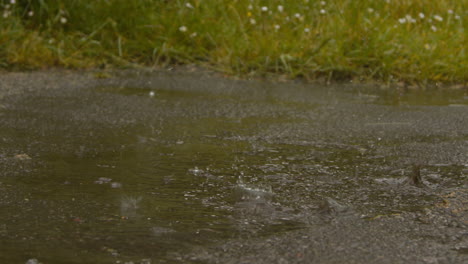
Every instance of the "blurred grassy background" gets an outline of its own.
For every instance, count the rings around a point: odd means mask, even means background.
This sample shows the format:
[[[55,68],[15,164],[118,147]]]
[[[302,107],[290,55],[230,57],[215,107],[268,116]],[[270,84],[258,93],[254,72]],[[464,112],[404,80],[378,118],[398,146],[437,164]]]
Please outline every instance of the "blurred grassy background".
[[[149,66],[166,66],[176,64],[196,64],[234,75],[263,75],[273,73],[295,78],[345,80],[354,78],[384,81],[394,80],[415,83],[430,81],[462,83],[468,81],[468,66],[466,29],[468,0],[343,0],[327,1],[299,0],[295,1],[279,0],[140,0],[136,1],[120,0],[0,0],[0,67],[8,69],[34,69],[52,67],[83,68],[98,67],[105,65],[114,67]]]

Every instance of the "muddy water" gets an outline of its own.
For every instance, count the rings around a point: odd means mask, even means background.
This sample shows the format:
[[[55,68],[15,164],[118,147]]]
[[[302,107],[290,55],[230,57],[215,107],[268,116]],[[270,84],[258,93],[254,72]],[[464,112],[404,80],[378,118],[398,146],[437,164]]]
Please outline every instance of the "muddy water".
[[[323,87],[298,83],[271,83],[264,81],[233,81],[198,73],[121,73],[107,79],[97,79],[92,74],[58,73],[9,74],[2,76],[0,104],[0,263],[124,263],[207,262],[229,263],[250,262],[307,262],[337,263],[336,242],[355,237],[352,244],[341,245],[343,260],[348,258],[346,250],[369,242],[371,237],[384,236],[386,245],[369,254],[397,261],[408,259],[401,256],[415,249],[401,244],[412,241],[418,251],[414,257],[424,263],[432,261],[462,263],[467,259],[466,196],[456,197],[467,189],[468,161],[468,97],[464,90],[413,92],[397,91],[351,85]],[[277,244],[294,244],[299,253],[282,253]],[[355,263],[373,261],[360,256],[358,250]],[[315,245],[312,251],[303,245]],[[308,239],[313,235],[320,240]]]

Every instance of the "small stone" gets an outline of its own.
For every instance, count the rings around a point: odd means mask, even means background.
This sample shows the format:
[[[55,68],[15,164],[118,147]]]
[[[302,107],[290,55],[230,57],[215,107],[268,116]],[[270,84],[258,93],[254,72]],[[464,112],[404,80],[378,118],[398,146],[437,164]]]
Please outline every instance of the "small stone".
[[[410,177],[409,179],[411,184],[417,186],[421,186],[422,184],[422,180],[420,171],[421,169],[421,165],[418,164],[414,164],[412,170],[412,174],[408,176]]]

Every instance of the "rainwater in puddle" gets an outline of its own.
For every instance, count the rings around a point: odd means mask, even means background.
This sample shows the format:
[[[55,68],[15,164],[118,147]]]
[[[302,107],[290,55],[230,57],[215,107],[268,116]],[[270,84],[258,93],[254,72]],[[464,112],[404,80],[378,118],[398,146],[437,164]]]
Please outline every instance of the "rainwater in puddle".
[[[459,119],[466,119],[467,95],[460,92],[421,103],[406,95],[396,95],[389,92],[367,92],[355,87],[318,87],[299,84],[279,84],[186,77],[182,76],[166,79],[160,76],[141,83],[108,84],[72,89],[48,90],[39,90],[3,99],[1,113],[0,150],[0,243],[2,263],[23,263],[35,259],[43,263],[153,263],[177,261],[180,256],[196,247],[213,244],[235,238],[266,237],[273,234],[328,224],[337,218],[355,217],[366,219],[378,216],[418,210],[435,203],[437,190],[466,185],[467,171],[466,146],[467,138],[466,129],[457,126]],[[412,185],[410,179],[415,172],[415,165],[423,176],[422,187]]]

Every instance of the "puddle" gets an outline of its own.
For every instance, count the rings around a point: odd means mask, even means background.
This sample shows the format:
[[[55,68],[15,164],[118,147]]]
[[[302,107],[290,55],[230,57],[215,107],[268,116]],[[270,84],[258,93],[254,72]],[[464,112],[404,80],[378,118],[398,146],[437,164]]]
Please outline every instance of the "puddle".
[[[455,189],[467,181],[467,151],[466,109],[451,104],[466,105],[466,95],[450,92],[446,97],[429,93],[422,97],[415,94],[400,96],[396,104],[390,92],[368,95],[357,92],[341,92],[339,87],[310,87],[300,84],[275,84],[252,82],[216,82],[181,78],[174,85],[165,79],[125,86],[106,85],[85,87],[78,89],[39,90],[26,94],[9,96],[3,99],[0,156],[0,234],[2,254],[0,261],[8,263],[51,263],[61,260],[71,263],[151,263],[168,262],[198,246],[203,247],[232,239],[269,237],[276,234],[328,225],[339,219],[369,219],[408,212],[417,212],[432,206],[440,200],[439,193],[447,189]],[[420,164],[423,187],[404,183],[413,174],[413,164]],[[460,247],[459,252],[466,254],[466,247]]]

